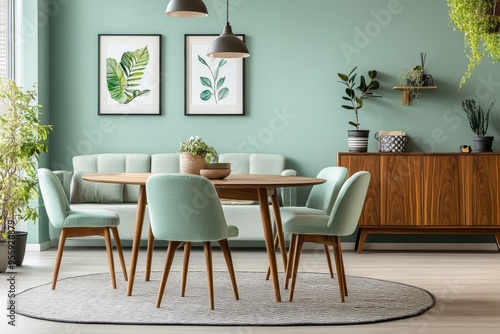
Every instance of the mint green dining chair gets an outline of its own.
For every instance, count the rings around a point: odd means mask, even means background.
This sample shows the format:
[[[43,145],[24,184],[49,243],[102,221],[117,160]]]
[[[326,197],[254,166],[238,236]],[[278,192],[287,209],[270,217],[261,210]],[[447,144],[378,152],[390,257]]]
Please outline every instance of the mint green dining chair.
[[[314,214],[306,215],[297,215],[287,220],[284,225],[284,234],[292,236],[289,252],[289,257],[286,278],[286,282],[291,276],[291,285],[288,299],[292,302],[302,247],[304,242],[310,242],[317,243],[333,247],[340,292],[341,302],[344,302],[347,295],[347,287],[343,259],[340,242],[340,237],[351,235],[356,229],[364,204],[370,180],[370,174],[365,171],[359,171],[354,174],[345,181],[340,190],[329,215]]]
[[[103,210],[85,210],[79,211],[71,210],[68,199],[65,193],[62,185],[58,178],[49,169],[41,168],[38,171],[39,187],[50,223],[55,227],[61,229],[60,236],[52,282],[52,289],[55,289],[64,249],[66,238],[92,236],[96,235],[104,237],[105,241],[112,284],[112,288],[116,289],[116,281],[110,232],[112,233],[119,256],[124,278],[127,282],[127,273],[119,235],[117,227],[120,222],[119,216],[115,212]]]
[[[330,166],[324,168],[317,174],[316,178],[326,179],[326,182],[313,186],[306,202],[305,206],[297,206],[281,207],[280,210],[281,219],[283,224],[291,219],[295,219],[299,216],[304,215],[321,215],[325,217],[328,217],[332,209],[338,194],[343,184],[347,178],[348,172],[347,168],[338,166]],[[327,245],[324,245],[324,248],[328,266],[331,277],[333,278],[333,270],[329,250]],[[275,249],[278,245],[277,239],[275,239]],[[268,276],[270,272],[268,268]],[[286,284],[284,288],[288,288]]]
[[[239,298],[233,264],[227,238],[238,236],[238,230],[235,226],[227,225],[216,189],[209,179],[196,175],[184,174],[154,174],[146,181],[146,189],[152,234],[156,239],[169,241],[165,263],[157,299],[156,308],[160,307],[166,284],[176,249],[184,244],[184,257],[181,287],[181,296],[184,298],[188,267],[191,242],[202,242],[204,250],[206,263],[210,308],[214,310],[213,272],[212,265],[212,251],[211,242],[218,242],[224,255],[236,301]]]

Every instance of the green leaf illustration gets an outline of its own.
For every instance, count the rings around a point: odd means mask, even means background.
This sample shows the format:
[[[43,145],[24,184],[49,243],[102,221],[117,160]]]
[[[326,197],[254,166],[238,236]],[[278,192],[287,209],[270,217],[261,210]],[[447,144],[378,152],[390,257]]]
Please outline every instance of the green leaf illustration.
[[[206,66],[211,75],[212,79],[204,76],[200,76],[200,81],[202,85],[211,88],[203,91],[200,95],[201,101],[209,101],[213,96],[216,104],[222,99],[226,98],[229,93],[229,89],[226,87],[222,88],[225,81],[226,77],[219,78],[220,69],[227,63],[227,59],[221,59],[218,64],[215,68],[215,70],[198,54],[198,59],[200,63]]]
[[[222,88],[218,93],[218,97],[220,101],[221,100],[227,97],[229,93],[229,89],[225,87],[226,88]]]
[[[205,90],[200,94],[200,98],[204,101],[208,101],[211,98],[212,94],[210,91],[211,90]]]
[[[114,100],[121,104],[127,104],[136,98],[140,96],[149,94],[150,90],[140,90],[134,88],[139,86],[143,78],[144,72],[149,62],[149,52],[147,46],[131,52],[129,51],[123,53],[119,65],[114,58],[107,58],[107,67],[106,71],[108,91]]]
[[[200,56],[198,54],[198,60],[204,65],[208,66],[208,65],[204,59]]]
[[[217,89],[221,89],[220,88],[223,84],[225,82],[225,78],[227,77],[224,77],[220,78],[217,82]]]
[[[211,80],[209,78],[205,77],[200,77],[201,84],[203,85],[211,88],[212,86]]]

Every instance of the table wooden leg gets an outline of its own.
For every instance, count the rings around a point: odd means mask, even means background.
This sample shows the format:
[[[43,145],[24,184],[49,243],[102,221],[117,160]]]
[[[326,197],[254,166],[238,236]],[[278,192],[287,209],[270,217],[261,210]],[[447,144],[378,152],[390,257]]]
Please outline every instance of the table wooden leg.
[[[147,249],[146,268],[145,277],[145,281],[149,281],[150,280],[150,276],[152,264],[152,259],[154,247],[154,236],[152,232],[151,225],[149,228],[148,236]]]
[[[285,237],[283,231],[282,222],[280,212],[279,202],[276,191],[271,197],[274,214],[276,230],[277,235],[283,263],[284,273],[287,269],[287,255]]]
[[[266,188],[259,188],[258,191],[259,203],[263,227],[265,240],[272,280],[275,294],[275,298],[276,302],[281,302],[281,297],[278,276],[277,267],[276,256],[273,244],[273,240],[272,227],[269,208],[268,197]]]
[[[146,203],[146,190],[145,185],[140,185],[139,190],[136,218],[135,227],[132,250],[128,284],[127,289],[127,296],[131,296],[132,292],[135,275],[136,270],[141,237],[144,218]]]

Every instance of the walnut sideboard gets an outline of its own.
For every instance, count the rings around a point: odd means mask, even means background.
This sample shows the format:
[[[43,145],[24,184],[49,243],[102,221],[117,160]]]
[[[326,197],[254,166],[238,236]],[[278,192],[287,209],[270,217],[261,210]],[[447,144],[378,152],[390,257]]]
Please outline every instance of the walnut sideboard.
[[[350,175],[363,169],[371,173],[371,180],[362,214],[358,226],[358,235],[356,241],[356,250],[361,253],[368,234],[493,234],[497,245],[500,251],[500,153],[418,153],[414,152],[392,153],[347,153],[339,152],[337,156],[337,165],[347,167]]]

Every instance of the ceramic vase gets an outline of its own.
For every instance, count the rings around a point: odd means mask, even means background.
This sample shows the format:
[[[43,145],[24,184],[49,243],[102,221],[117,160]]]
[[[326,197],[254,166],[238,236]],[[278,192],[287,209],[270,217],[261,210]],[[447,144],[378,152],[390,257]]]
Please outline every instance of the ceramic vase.
[[[191,174],[200,175],[200,170],[204,168],[205,161],[205,157],[203,156],[194,156],[190,153],[186,153],[182,152],[184,153],[180,153],[180,169],[181,173],[186,174]]]

